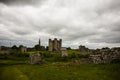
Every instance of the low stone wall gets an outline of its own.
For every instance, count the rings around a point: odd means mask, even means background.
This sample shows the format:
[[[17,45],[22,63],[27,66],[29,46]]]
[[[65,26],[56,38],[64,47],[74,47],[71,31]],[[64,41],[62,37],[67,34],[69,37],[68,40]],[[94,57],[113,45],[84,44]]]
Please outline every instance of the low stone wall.
[[[42,59],[41,58],[40,54],[30,54],[29,58],[30,56],[30,64],[35,64],[40,63],[38,62]]]
[[[61,48],[62,57],[67,56],[68,56],[68,53],[67,48]]]
[[[111,53],[102,52],[98,54],[92,55],[90,55],[90,57],[93,63],[97,64],[102,63],[110,63],[114,60],[120,60],[120,52],[118,51],[114,52],[109,52]]]

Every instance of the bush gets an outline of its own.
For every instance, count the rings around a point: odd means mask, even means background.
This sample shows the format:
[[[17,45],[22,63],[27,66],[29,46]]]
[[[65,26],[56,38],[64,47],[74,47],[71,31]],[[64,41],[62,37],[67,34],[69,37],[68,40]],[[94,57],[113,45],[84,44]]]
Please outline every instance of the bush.
[[[89,58],[90,55],[88,54],[84,55],[80,54],[78,54],[78,58]]]
[[[0,54],[0,59],[7,59],[8,58],[8,54],[6,53],[2,54]]]
[[[48,52],[40,52],[40,55],[44,58],[48,58],[52,57],[52,54]]]
[[[110,62],[112,63],[120,63],[120,59],[115,59]]]
[[[71,58],[76,58],[77,57],[75,53],[73,53],[68,56]]]

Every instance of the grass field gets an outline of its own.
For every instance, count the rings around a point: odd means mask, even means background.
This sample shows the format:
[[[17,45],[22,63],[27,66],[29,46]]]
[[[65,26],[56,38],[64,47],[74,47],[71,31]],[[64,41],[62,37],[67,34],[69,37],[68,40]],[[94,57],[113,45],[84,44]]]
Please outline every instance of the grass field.
[[[83,64],[78,66],[72,65],[74,66],[58,66],[52,64],[54,63],[48,63],[41,65],[30,65],[26,59],[26,61],[22,60],[24,61],[18,60],[0,60],[0,80],[120,80],[120,64]],[[62,65],[62,62],[61,63]]]

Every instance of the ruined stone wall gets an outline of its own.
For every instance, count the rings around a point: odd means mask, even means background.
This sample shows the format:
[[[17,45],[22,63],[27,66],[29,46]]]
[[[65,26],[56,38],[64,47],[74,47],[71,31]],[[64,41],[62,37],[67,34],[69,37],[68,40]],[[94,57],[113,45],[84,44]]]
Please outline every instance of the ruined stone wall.
[[[30,57],[30,64],[34,64],[39,63],[39,62],[41,59],[41,57],[39,53],[37,54],[30,54],[29,59]]]
[[[58,49],[58,46],[59,44],[57,39],[55,38],[53,41],[54,48],[52,49],[55,51],[59,50]]]
[[[53,49],[53,42],[50,38],[49,40],[49,51],[52,51]]]
[[[80,45],[79,48],[79,52],[84,55],[89,53],[90,50],[84,46]]]
[[[90,55],[90,57],[93,63],[97,64],[102,63],[110,63],[114,61],[115,60],[119,60],[120,62],[120,52],[118,51],[113,51],[109,52],[111,51],[103,52],[102,51],[98,54],[96,54]]]
[[[60,51],[61,50],[62,40],[63,39],[57,40],[57,38],[56,38],[53,40],[49,39],[49,51]]]
[[[25,47],[21,47],[20,50],[20,52],[25,53],[23,52],[27,52],[27,48]]]
[[[62,57],[67,56],[68,56],[68,53],[67,48],[63,47],[64,48],[61,48]]]
[[[58,47],[58,50],[61,51],[62,43],[62,39],[61,39],[59,40],[58,41],[58,45],[57,43]]]

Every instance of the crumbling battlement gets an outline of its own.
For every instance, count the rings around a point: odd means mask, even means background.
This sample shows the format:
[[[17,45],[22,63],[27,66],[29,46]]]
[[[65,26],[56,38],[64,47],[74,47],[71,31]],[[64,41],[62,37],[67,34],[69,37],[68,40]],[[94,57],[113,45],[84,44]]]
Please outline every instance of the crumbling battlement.
[[[49,39],[49,51],[61,51],[62,41],[62,39],[57,40],[57,38],[56,38],[53,40]]]

